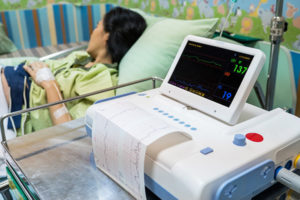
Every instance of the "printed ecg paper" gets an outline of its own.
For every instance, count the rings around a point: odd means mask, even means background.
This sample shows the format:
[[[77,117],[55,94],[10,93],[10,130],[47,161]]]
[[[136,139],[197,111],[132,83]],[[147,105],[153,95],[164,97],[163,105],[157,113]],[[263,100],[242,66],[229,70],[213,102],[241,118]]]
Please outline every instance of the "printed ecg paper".
[[[121,101],[115,102],[105,102],[99,105],[97,109],[93,124],[93,150],[97,167],[109,176],[137,199],[146,199],[145,193],[144,174],[144,163],[147,145],[149,145],[162,136],[176,132],[174,128],[166,123],[156,118],[142,109],[129,102]]]

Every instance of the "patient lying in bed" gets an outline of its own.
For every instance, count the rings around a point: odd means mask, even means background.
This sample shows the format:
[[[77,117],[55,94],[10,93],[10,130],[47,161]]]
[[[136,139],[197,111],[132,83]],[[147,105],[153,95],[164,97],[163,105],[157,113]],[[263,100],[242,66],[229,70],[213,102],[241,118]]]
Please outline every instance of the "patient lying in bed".
[[[6,67],[1,70],[1,81],[5,96],[6,101],[9,106],[11,112],[24,108],[31,107],[54,102],[86,93],[110,87],[116,85],[117,81],[117,64],[142,33],[146,27],[146,23],[143,17],[133,11],[118,7],[106,14],[104,18],[93,31],[88,45],[87,52],[74,52],[65,58],[60,60],[51,60],[44,62],[23,63],[15,67]],[[16,116],[8,122],[8,128],[13,129],[24,129],[20,131],[27,133],[71,120],[83,116],[87,108],[95,101],[99,99],[109,97],[114,95],[113,91],[92,96],[73,102],[53,106],[48,109],[33,111],[27,116]]]

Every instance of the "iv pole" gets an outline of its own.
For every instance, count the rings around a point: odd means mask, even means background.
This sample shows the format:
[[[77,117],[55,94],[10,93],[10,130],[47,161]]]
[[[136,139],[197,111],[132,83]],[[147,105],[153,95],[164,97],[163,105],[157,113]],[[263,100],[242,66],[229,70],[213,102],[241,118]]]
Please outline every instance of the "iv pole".
[[[283,0],[276,0],[276,7],[275,16],[272,18],[270,28],[270,35],[271,47],[270,54],[269,67],[266,92],[266,96],[265,109],[268,110],[272,110],[274,101],[275,86],[276,82],[278,63],[278,58],[280,46],[280,42],[282,41],[284,31],[286,30],[287,26],[283,17],[282,16]]]
[[[278,57],[280,48],[280,44],[283,38],[283,34],[287,29],[287,24],[284,19],[282,15],[283,1],[285,0],[276,0],[276,7],[275,16],[272,18],[270,26],[270,38],[271,44],[269,64],[268,74],[267,79],[267,83],[266,94],[264,97],[261,87],[259,83],[256,83],[254,87],[256,93],[258,97],[260,104],[267,110],[272,110],[273,108],[275,89],[276,79],[277,75],[278,61]],[[234,5],[237,1],[238,0],[232,0],[230,11],[227,16],[225,22],[221,31],[220,36],[221,37],[227,21],[230,14]]]

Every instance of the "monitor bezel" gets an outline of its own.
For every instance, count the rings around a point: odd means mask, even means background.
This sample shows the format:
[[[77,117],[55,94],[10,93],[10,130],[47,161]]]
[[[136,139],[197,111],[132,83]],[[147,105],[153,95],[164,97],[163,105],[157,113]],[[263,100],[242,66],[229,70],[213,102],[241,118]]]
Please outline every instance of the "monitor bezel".
[[[257,49],[252,48],[244,46],[221,41],[196,36],[188,35],[184,40],[181,45],[173,62],[159,90],[163,94],[179,101],[211,116],[232,125],[236,124],[241,112],[244,105],[249,95],[262,68],[265,61],[265,56],[263,52]],[[252,62],[251,62],[245,75],[229,107],[223,105],[175,86],[168,83],[173,73],[183,51],[185,47],[189,41],[201,43],[212,46],[239,52],[253,56]]]

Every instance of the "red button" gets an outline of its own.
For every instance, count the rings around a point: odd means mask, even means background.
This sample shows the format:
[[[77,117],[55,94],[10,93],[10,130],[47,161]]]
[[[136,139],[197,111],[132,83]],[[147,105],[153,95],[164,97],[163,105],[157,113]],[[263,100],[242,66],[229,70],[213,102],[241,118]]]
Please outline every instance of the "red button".
[[[263,137],[263,136],[257,133],[247,133],[246,136],[247,139],[254,142],[262,142],[264,138]]]

